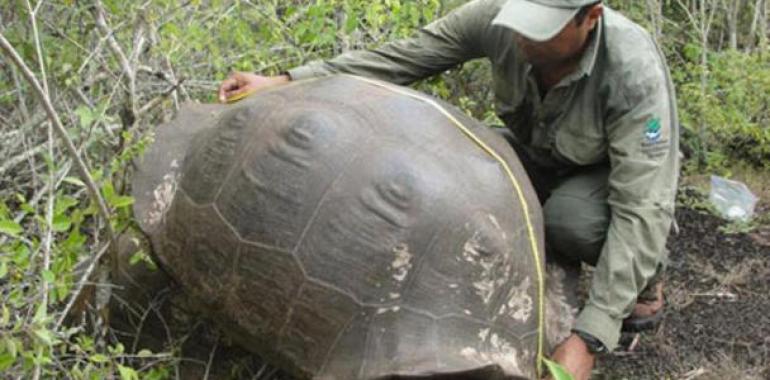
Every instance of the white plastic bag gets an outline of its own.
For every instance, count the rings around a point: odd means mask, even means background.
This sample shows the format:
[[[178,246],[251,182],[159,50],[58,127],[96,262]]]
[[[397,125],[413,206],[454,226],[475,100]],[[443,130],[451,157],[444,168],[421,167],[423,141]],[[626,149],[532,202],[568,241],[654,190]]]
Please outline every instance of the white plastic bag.
[[[758,199],[748,188],[744,183],[727,179],[717,176],[711,176],[711,182],[710,201],[724,217],[730,220],[735,220],[746,221],[752,218]]]

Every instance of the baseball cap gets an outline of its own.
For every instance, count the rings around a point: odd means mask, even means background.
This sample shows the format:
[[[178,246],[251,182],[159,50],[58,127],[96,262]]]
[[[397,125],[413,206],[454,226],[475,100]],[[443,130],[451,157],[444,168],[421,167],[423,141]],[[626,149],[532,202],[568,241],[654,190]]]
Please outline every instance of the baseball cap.
[[[596,0],[508,0],[502,7],[497,16],[493,19],[492,24],[504,26],[514,30],[528,39],[535,41],[547,41],[557,35],[575,16],[582,7],[596,2]]]

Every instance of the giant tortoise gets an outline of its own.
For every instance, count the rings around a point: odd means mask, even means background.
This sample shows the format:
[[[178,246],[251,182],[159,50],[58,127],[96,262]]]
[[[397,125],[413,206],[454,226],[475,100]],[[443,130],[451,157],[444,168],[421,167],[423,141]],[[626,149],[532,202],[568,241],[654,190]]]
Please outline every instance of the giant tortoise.
[[[156,259],[238,343],[301,378],[336,379],[409,378],[534,378],[538,353],[549,349],[541,334],[548,329],[551,343],[568,332],[572,309],[564,300],[562,280],[550,281],[543,299],[543,230],[539,203],[514,152],[502,138],[453,107],[404,88],[357,77],[342,75],[294,83],[259,93],[233,105],[187,104],[172,123],[160,127],[134,178],[135,210],[142,229],[149,235]]]

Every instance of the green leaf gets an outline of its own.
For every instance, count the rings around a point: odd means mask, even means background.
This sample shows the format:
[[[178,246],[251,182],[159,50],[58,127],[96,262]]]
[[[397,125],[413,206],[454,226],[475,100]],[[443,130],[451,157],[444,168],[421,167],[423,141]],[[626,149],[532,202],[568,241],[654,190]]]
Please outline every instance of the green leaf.
[[[71,327],[64,332],[64,336],[68,339],[81,331],[81,328],[79,327]]]
[[[0,279],[2,279],[6,276],[8,272],[8,268],[7,263],[6,261],[2,261],[1,263],[0,261]]]
[[[112,207],[117,208],[121,208],[129,206],[133,204],[134,202],[134,198],[130,196],[116,196],[112,198],[111,198],[109,202]]]
[[[138,379],[138,375],[136,371],[132,368],[128,367],[118,364],[118,371],[122,380],[136,380]]]
[[[55,338],[51,331],[47,329],[43,328],[38,328],[33,330],[33,334],[35,338],[36,338],[42,343],[48,346],[52,346],[55,342]]]
[[[23,347],[22,346],[21,342],[16,339],[12,337],[10,337],[5,339],[6,352],[10,354],[10,356],[14,359],[18,357],[19,349],[19,347]]]
[[[569,372],[561,365],[553,361],[547,359],[543,359],[543,360],[547,367],[550,373],[554,380],[573,380],[573,378]]]
[[[23,228],[17,223],[11,220],[0,220],[0,233],[4,233],[13,236],[18,236],[19,233],[23,232]]]
[[[344,26],[345,33],[349,34],[353,32],[356,28],[358,25],[358,20],[355,14],[348,14],[348,16],[346,20],[345,27]]]
[[[49,283],[53,283],[55,280],[55,276],[53,272],[49,270],[45,270],[42,272],[42,276],[45,281]]]
[[[8,307],[4,305],[3,304],[2,311],[2,315],[0,318],[0,326],[7,325],[10,321],[10,311]]]
[[[139,249],[130,257],[129,261],[129,265],[133,266],[142,261],[148,258],[146,253],[141,249]]]
[[[117,343],[116,346],[112,347],[108,347],[109,352],[114,355],[119,355],[124,353],[125,352],[125,348],[123,344],[121,343]]]
[[[39,303],[37,307],[33,320],[39,324],[43,324],[47,318],[48,316],[47,309],[47,305],[43,303]]]
[[[94,113],[89,107],[85,106],[80,106],[73,112],[79,117],[80,123],[80,127],[84,129],[88,128],[91,124],[96,118]]]
[[[17,193],[15,193],[14,196],[19,203],[26,203],[26,199],[23,194]]]
[[[113,186],[111,182],[106,182],[102,187],[102,192],[104,197],[107,201],[108,203],[115,195],[115,191]]]
[[[66,177],[63,179],[63,183],[64,182],[75,185],[81,187],[86,187],[85,183],[80,180],[79,178],[75,177]]]
[[[54,297],[55,295],[57,299],[61,300],[66,298],[70,293],[70,286],[66,284],[58,283],[55,288],[55,292]]]
[[[29,248],[25,245],[20,245],[16,247],[16,248],[11,257],[14,264],[22,268],[27,261],[28,263],[29,255],[30,257],[30,252]]]
[[[92,354],[89,359],[93,362],[96,363],[105,363],[109,361],[109,358],[106,356],[102,354]]]
[[[65,232],[69,230],[71,226],[71,221],[68,216],[64,215],[58,215],[54,217],[52,225],[52,229],[57,232]]]
[[[79,203],[79,200],[73,197],[69,196],[60,196],[62,197],[57,197],[55,206],[54,211],[54,215],[59,215],[66,211],[75,206]]]
[[[137,353],[137,357],[142,358],[144,358],[152,356],[152,351],[151,351],[147,349],[142,349]]]
[[[21,210],[27,212],[25,213],[33,214],[36,212],[35,208],[33,208],[30,204],[26,203],[22,203],[20,206],[20,208]]]
[[[87,240],[85,236],[77,229],[73,229],[65,241],[59,243],[61,248],[69,252],[78,251],[83,247]]]
[[[10,367],[12,366],[16,359],[9,354],[5,353],[2,354],[0,354],[0,372],[4,371]]]

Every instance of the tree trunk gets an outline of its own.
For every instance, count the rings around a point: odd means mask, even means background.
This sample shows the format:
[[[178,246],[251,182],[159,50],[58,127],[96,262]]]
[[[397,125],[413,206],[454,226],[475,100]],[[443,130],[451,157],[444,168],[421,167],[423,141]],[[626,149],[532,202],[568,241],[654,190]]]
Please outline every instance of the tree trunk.
[[[751,53],[757,45],[757,29],[762,13],[762,9],[764,0],[756,0],[753,9],[753,14],[752,21],[750,25],[749,34],[749,40],[746,46],[745,51],[747,53]]]
[[[701,47],[701,71],[700,75],[701,83],[700,89],[702,98],[701,100],[704,109],[707,95],[706,92],[708,76],[708,61],[707,57],[708,49],[708,39],[710,28],[710,23],[707,23],[706,10],[706,0],[700,0],[700,13],[701,23],[700,27]],[[706,164],[706,153],[707,149],[706,136],[706,130],[705,109],[701,110],[699,117],[699,137],[701,144],[701,155],[700,159],[702,164]]]
[[[725,2],[727,12],[729,48],[733,50],[737,50],[738,46],[738,22],[740,14],[740,11],[744,4],[744,0],[729,0]]]
[[[759,23],[760,23],[760,38],[759,51],[764,54],[767,50],[768,40],[768,23],[770,20],[768,20],[768,14],[770,10],[768,6],[768,0],[762,0],[761,8],[762,12]]]

